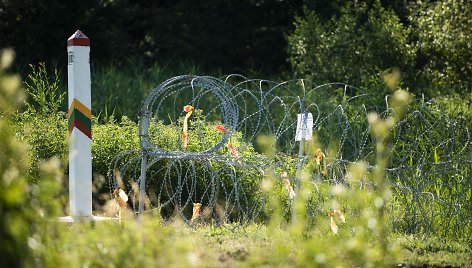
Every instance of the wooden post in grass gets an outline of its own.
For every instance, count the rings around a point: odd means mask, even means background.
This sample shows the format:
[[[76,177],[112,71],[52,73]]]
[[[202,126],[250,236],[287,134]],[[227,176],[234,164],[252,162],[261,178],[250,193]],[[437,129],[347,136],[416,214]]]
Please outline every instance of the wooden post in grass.
[[[68,64],[68,102],[69,106],[68,115],[69,141],[69,191],[70,213],[72,217],[76,219],[87,218],[92,218],[92,168],[91,145],[92,140],[91,125],[92,118],[91,107],[91,87],[90,64],[90,39],[78,30],[67,40]]]

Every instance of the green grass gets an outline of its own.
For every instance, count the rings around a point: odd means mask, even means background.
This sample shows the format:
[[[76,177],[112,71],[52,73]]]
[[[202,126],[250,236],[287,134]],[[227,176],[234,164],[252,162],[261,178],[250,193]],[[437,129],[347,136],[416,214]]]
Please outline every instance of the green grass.
[[[438,238],[407,235],[392,235],[392,237],[400,246],[402,250],[400,256],[399,263],[405,266],[418,267],[422,267],[426,265],[429,267],[472,267],[472,248],[465,242],[458,242],[442,240]]]
[[[330,253],[343,248],[340,244],[345,238],[333,235],[328,229],[325,233],[320,229],[317,235],[297,237],[290,235],[289,227],[281,228],[272,228],[266,225],[251,224],[243,226],[238,224],[220,226],[204,225],[189,227],[177,220],[171,223],[162,223],[155,217],[145,219],[143,225],[129,220],[123,228],[116,222],[108,222],[65,224],[56,224],[58,237],[28,243],[34,248],[35,261],[33,266],[64,265],[71,267],[162,267],[258,267],[262,266],[273,267],[306,267],[310,266],[331,267]],[[388,238],[399,247],[399,253],[393,264],[405,267],[470,267],[472,251],[466,243],[452,242],[442,242],[433,238],[422,238],[404,235],[392,235]],[[335,263],[344,267],[357,263],[355,255],[350,256],[337,251],[340,261]],[[305,248],[315,241],[323,241],[328,243],[317,248]],[[371,244],[366,243],[360,246],[366,251]],[[307,254],[312,254],[313,263],[308,261]]]

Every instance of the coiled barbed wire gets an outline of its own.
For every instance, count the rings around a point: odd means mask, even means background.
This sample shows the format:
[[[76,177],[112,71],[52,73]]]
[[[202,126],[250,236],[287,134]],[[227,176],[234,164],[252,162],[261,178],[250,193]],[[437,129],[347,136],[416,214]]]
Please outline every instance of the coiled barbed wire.
[[[188,221],[192,214],[192,203],[204,204],[203,217],[221,222],[232,221],[247,222],[264,216],[265,198],[258,186],[267,171],[272,171],[275,179],[281,185],[280,172],[287,171],[294,178],[297,163],[313,157],[310,153],[298,157],[299,142],[295,141],[298,114],[308,112],[313,113],[313,130],[317,139],[312,145],[320,148],[327,154],[327,175],[314,174],[314,180],[324,180],[332,184],[346,183],[347,165],[360,162],[374,163],[375,143],[371,137],[367,114],[374,110],[384,118],[391,112],[387,100],[358,88],[340,83],[315,85],[305,80],[293,80],[280,83],[258,79],[248,79],[239,75],[231,75],[221,78],[204,76],[184,75],[169,79],[154,89],[144,102],[139,123],[140,149],[119,154],[114,158],[110,168],[109,177],[113,187],[117,186],[114,170],[119,170],[129,185],[129,194],[134,196],[140,183],[142,162],[145,158],[145,181],[148,209],[157,210],[166,217],[180,215]],[[432,109],[432,103],[419,100],[413,103],[409,112],[392,130],[392,144],[388,155],[391,165],[386,169],[387,178],[396,190],[394,202],[409,204],[396,209],[404,216],[403,220],[394,219],[393,224],[412,232],[425,227],[432,233],[465,233],[471,236],[472,206],[471,187],[472,148],[470,134],[464,122],[457,122],[448,117],[446,113]],[[182,120],[185,114],[182,108],[186,105],[192,105],[197,110],[190,120],[189,148],[182,148]],[[263,135],[270,136],[274,141],[270,148],[257,148],[256,140]],[[321,208],[320,193],[317,189],[312,198],[319,200],[310,205],[309,213],[314,216]],[[213,128],[221,124],[226,131],[219,132]],[[133,198],[133,208],[137,211],[137,198]],[[230,143],[237,151],[237,156],[229,148]],[[286,215],[291,203],[287,199]],[[369,171],[374,167],[367,164]],[[359,182],[359,187],[363,187],[363,182]]]

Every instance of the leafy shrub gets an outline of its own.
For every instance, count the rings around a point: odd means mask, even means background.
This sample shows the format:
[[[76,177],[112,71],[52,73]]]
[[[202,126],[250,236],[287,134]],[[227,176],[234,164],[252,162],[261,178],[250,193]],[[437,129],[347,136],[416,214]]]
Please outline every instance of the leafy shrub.
[[[53,157],[57,157],[65,162],[68,160],[68,130],[66,114],[61,112],[42,117],[25,112],[26,113],[17,114],[15,119],[17,136],[21,140],[25,141],[28,146],[28,151],[30,163],[29,169],[29,176],[33,182],[37,183],[39,168],[42,162]],[[106,124],[99,124],[95,121],[92,127],[92,133],[93,137],[92,146],[92,163],[94,175],[106,175],[112,158],[119,153],[128,150],[139,149],[138,133],[136,123],[130,121],[126,116],[119,123],[111,117]]]
[[[24,82],[25,88],[32,100],[26,101],[25,103],[29,112],[35,114],[43,116],[58,112],[64,100],[65,91],[61,91],[59,87],[61,83],[57,69],[54,70],[54,76],[49,78],[45,63],[39,63],[38,66],[30,64],[31,71],[28,75],[28,79]]]
[[[20,87],[20,80],[18,76],[9,74],[6,71],[13,58],[13,52],[10,50],[0,51],[0,179],[0,255],[3,265],[10,267],[28,267],[34,259],[34,250],[41,246],[41,240],[53,239],[55,235],[49,228],[51,220],[58,215],[60,201],[63,196],[59,192],[62,175],[60,171],[60,163],[56,158],[41,165],[38,175],[42,179],[35,185],[27,183],[29,165],[28,154],[28,148],[25,142],[19,139],[19,135],[14,135],[17,128],[13,114],[23,100],[24,95]]]
[[[25,161],[26,149],[24,145],[16,140],[11,122],[11,112],[19,105],[22,95],[19,89],[20,85],[20,80],[18,76],[7,73],[7,69],[13,60],[14,55],[12,50],[0,51],[0,160],[0,255],[3,265],[11,267],[19,267],[27,263],[30,251],[27,245],[27,240],[31,230],[32,219],[30,214],[31,208],[27,198],[27,188],[24,171],[27,167],[27,161]]]
[[[295,71],[300,77],[308,78],[319,83],[333,82],[337,81],[360,86],[363,77],[367,77],[378,68],[382,70],[396,66],[408,71],[412,66],[415,54],[414,47],[408,43],[409,29],[403,26],[393,11],[384,9],[377,0],[370,10],[365,2],[356,2],[348,4],[342,8],[339,17],[334,17],[327,21],[321,20],[315,12],[306,10],[304,17],[298,17],[295,24],[296,28],[293,34],[288,37],[290,60]]]
[[[30,181],[35,184],[40,183],[40,166],[45,160],[54,157],[64,160],[65,167],[68,156],[68,142],[67,120],[64,113],[57,113],[46,116],[40,116],[24,112],[16,115],[16,123],[17,137],[22,140],[28,145],[29,163],[28,169]],[[123,117],[119,121],[110,116],[105,123],[99,124],[95,119],[92,128],[92,165],[96,190],[94,197],[99,199],[101,194],[111,191],[107,188],[115,186],[101,182],[100,177],[106,175],[115,168],[119,169],[123,166],[114,166],[113,158],[124,153],[125,157],[121,159],[121,164],[138,155],[139,143],[138,126],[127,117]],[[205,122],[200,120],[190,121],[189,131],[195,135],[189,135],[189,143],[188,150],[199,152],[217,144],[221,139],[222,134],[214,128],[218,124]],[[182,150],[180,140],[182,130],[174,125],[165,125],[161,122],[157,122],[150,134],[153,142],[159,147],[171,151],[177,151]],[[185,168],[194,167],[198,180],[204,180],[209,168],[220,174],[222,186],[232,190],[232,183],[233,169],[222,163],[216,162],[209,166],[204,163],[197,162]],[[148,172],[149,176],[147,191],[157,193],[161,183],[160,179],[167,170],[168,161],[164,159],[155,163]],[[249,199],[256,198],[254,190],[260,179],[260,174],[256,172],[240,171],[236,169],[239,175],[245,178],[242,182],[242,188]],[[238,149],[241,156],[248,157],[256,154],[252,146],[241,141],[241,134],[235,134],[232,140],[233,145]],[[127,189],[131,189],[131,183],[138,177],[132,176],[124,176]],[[224,146],[216,153],[223,155],[229,155],[228,147]],[[171,180],[176,183],[178,176],[171,171]],[[207,182],[200,181],[198,185],[206,185]],[[159,133],[155,131],[155,127],[159,127]],[[186,169],[180,172],[188,172]],[[203,190],[199,194],[203,196]]]
[[[174,205],[184,207],[190,199],[207,204],[214,202],[232,202],[226,198],[236,200],[235,207],[239,205],[251,207],[257,206],[259,197],[257,187],[261,178],[259,167],[260,163],[255,163],[260,159],[251,144],[243,142],[241,133],[233,133],[230,142],[238,151],[239,157],[244,158],[244,164],[233,155],[228,148],[228,143],[223,145],[214,153],[221,156],[210,159],[189,156],[185,157],[185,153],[196,154],[206,151],[221,142],[223,134],[216,129],[218,122],[204,122],[201,112],[197,110],[189,121],[189,133],[188,144],[187,148],[182,148],[182,126],[176,122],[172,124],[165,124],[161,121],[154,121],[150,124],[149,133],[150,140],[153,145],[145,148],[150,154],[146,180],[146,191],[153,197],[150,201],[154,206],[166,204],[162,210],[163,216],[171,216],[174,212]],[[134,190],[133,185],[139,177],[140,162],[130,158],[137,155],[135,151],[117,158],[118,162],[111,167],[122,169],[122,175],[126,184],[125,188]],[[191,193],[181,189],[189,190],[185,187],[193,188]],[[212,185],[212,190],[208,190],[208,185]],[[174,156],[180,153],[181,158]],[[184,118],[178,118],[180,123]],[[178,204],[167,203],[174,201]],[[233,193],[238,193],[237,198]]]
[[[410,16],[414,31],[413,32],[418,45],[418,53],[417,66],[419,74],[419,86],[424,89],[433,96],[437,96],[441,94],[461,93],[469,96],[472,89],[472,64],[469,60],[472,56],[471,41],[472,31],[472,9],[468,0],[447,0],[445,1],[428,1],[418,4]]]
[[[101,124],[95,123],[92,128],[92,133],[93,137],[92,142],[92,155],[93,161],[92,160],[93,173],[101,175],[106,175],[113,158],[119,154],[126,151],[139,149],[138,125],[132,121],[127,117],[123,117],[119,122],[112,117],[110,117],[105,124]]]
[[[68,150],[67,139],[68,135],[67,128],[68,130],[66,115],[62,112],[51,113],[46,115],[33,114],[29,112],[15,114],[15,127],[17,137],[28,145],[28,165],[29,177],[31,181],[37,183],[37,179],[39,178],[39,168],[42,162],[53,157],[58,157],[64,161],[67,161],[67,154]]]

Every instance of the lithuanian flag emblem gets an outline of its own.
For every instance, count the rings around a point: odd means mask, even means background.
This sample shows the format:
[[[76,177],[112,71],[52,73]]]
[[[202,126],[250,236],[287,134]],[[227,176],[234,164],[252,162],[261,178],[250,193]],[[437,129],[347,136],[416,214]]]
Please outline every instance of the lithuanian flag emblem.
[[[92,140],[92,133],[91,129],[92,119],[92,115],[91,110],[79,101],[75,97],[70,106],[68,113],[68,121],[69,135],[71,134],[74,128],[76,128]]]

